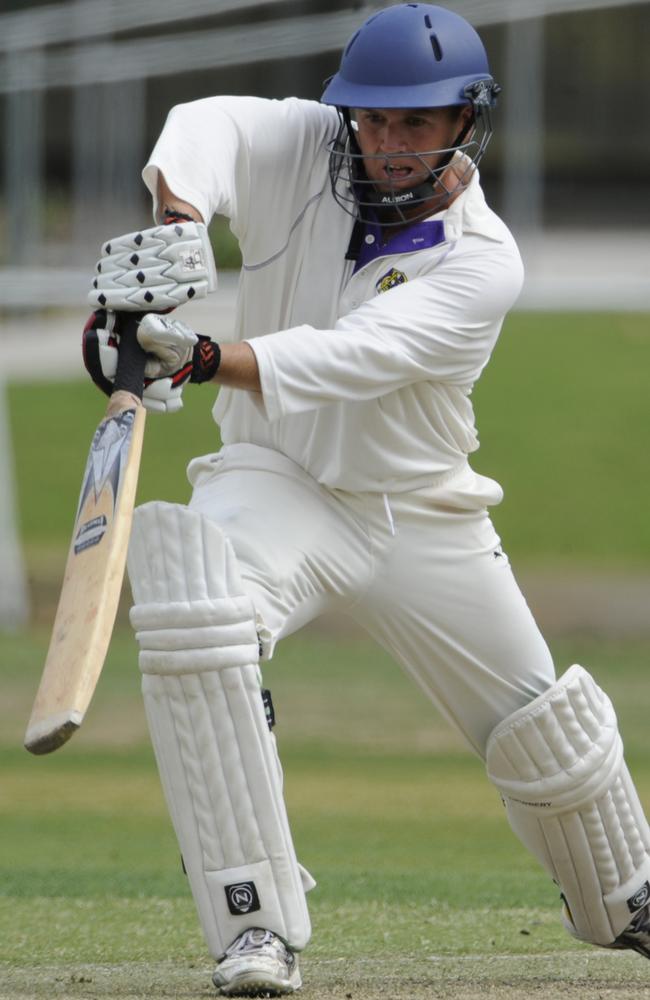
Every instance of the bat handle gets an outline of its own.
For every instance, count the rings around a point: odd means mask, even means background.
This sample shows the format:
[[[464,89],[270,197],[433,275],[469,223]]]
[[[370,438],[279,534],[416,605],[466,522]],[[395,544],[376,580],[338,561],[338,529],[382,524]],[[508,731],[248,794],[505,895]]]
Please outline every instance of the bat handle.
[[[118,314],[118,330],[120,338],[118,362],[113,393],[121,390],[132,394],[141,400],[143,395],[144,385],[144,374],[146,354],[137,341],[137,326],[143,314],[139,312],[135,313],[127,313],[123,312]]]

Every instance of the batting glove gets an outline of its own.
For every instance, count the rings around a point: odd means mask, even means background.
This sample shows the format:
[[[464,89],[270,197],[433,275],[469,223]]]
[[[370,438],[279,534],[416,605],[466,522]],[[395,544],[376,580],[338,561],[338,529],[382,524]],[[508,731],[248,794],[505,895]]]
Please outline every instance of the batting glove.
[[[145,374],[148,378],[155,379],[170,377],[177,380],[184,374],[186,380],[195,383],[209,381],[216,373],[219,367],[221,355],[219,345],[206,336],[198,335],[182,322],[165,315],[150,313],[145,315],[138,325],[137,338],[141,346],[149,356],[145,370]]]
[[[219,347],[207,337],[195,334],[187,325],[156,314],[146,314],[139,324],[137,332],[138,341],[149,356],[145,368],[145,381],[143,403],[147,409],[159,412],[174,412],[182,408],[182,390],[187,381],[199,383],[211,379],[219,367],[220,355]],[[100,310],[91,315],[83,332],[83,357],[85,366],[94,382],[107,395],[111,395],[117,367],[119,342],[119,315],[112,311]]]

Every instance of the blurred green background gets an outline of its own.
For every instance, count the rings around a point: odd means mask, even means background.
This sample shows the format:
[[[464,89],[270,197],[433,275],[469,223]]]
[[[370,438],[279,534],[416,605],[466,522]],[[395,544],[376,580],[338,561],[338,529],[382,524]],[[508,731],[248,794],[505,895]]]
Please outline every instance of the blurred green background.
[[[477,470],[500,481],[506,493],[503,503],[492,512],[512,559],[518,564],[577,564],[585,567],[647,569],[650,564],[650,477],[647,472],[648,374],[650,367],[650,340],[647,313],[515,313],[508,317],[494,355],[473,394],[481,445],[472,462]],[[9,396],[22,532],[30,557],[67,545],[89,442],[105,402],[90,381],[10,384]],[[154,498],[186,501],[189,495],[184,469],[191,456],[219,449],[218,429],[209,415],[216,391],[210,386],[191,387],[184,393],[184,410],[173,416],[150,415],[139,486],[139,502]]]

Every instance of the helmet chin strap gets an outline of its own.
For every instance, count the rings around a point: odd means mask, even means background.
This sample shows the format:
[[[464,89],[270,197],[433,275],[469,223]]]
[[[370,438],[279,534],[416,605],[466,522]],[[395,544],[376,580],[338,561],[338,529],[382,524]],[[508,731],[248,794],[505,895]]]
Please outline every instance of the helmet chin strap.
[[[372,205],[373,209],[378,213],[380,221],[384,221],[382,216],[393,218],[395,214],[401,213],[411,205],[418,205],[435,197],[439,197],[440,193],[437,189],[438,185],[437,181],[426,180],[411,188],[402,188],[398,191],[392,192],[387,192],[372,188],[365,195],[366,202]]]
[[[369,184],[369,190],[365,193],[364,202],[372,207],[379,223],[393,224],[410,221],[403,211],[413,205],[419,205],[438,197],[441,208],[452,194],[443,187],[441,192],[439,182],[444,171],[450,163],[456,150],[464,141],[474,124],[473,116],[464,125],[436,168],[431,173],[429,178],[410,188],[402,188],[394,192],[381,191],[370,183],[361,161],[357,161],[356,168],[359,178]],[[362,156],[356,137],[348,108],[343,108],[342,111],[349,135],[351,148]]]

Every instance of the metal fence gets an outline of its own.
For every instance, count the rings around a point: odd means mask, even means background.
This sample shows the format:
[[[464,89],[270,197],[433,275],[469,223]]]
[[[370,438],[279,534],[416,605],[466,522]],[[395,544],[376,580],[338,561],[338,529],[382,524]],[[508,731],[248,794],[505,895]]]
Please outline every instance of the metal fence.
[[[363,5],[327,4],[263,0],[138,0],[70,0],[0,15],[0,109],[4,114],[3,178],[6,243],[3,266],[71,266],[85,259],[89,242],[96,243],[97,224],[104,216],[116,224],[142,211],[143,197],[139,174],[148,147],[151,97],[156,88],[215,69],[221,74],[238,67],[253,73],[256,66],[283,63],[306,64],[327,53],[335,54],[370,11],[389,5],[385,2]],[[518,233],[541,228],[544,190],[544,124],[545,22],[555,15],[617,7],[650,8],[645,0],[456,0],[449,5],[479,28],[502,25],[501,78],[507,95],[500,123],[502,175],[500,208]],[[52,187],[49,150],[58,129],[68,136],[68,177],[63,187],[66,207],[58,212],[71,221],[52,237],[51,216],[58,210]],[[90,237],[88,219],[96,222]],[[66,103],[53,104],[62,93]]]

